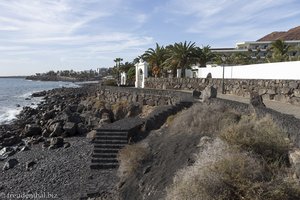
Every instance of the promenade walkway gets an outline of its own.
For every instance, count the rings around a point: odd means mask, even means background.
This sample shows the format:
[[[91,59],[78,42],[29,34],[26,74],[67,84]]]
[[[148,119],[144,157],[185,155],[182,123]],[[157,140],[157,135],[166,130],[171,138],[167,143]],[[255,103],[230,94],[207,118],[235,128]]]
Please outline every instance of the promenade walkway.
[[[300,119],[300,106],[292,105],[293,104],[284,103],[276,101],[268,101],[264,100],[264,104],[265,104],[267,108],[270,108],[279,112],[286,114],[292,115],[299,119]],[[226,94],[222,94],[218,93],[217,96],[217,97],[221,99],[225,99],[239,102],[246,103],[248,104],[250,101],[250,97],[243,97],[234,95]]]

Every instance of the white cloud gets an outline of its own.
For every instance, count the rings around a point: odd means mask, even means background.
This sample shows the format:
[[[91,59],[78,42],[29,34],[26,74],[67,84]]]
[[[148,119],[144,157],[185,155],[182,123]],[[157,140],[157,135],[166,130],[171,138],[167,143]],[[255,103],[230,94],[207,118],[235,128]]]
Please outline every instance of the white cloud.
[[[187,33],[195,34],[199,34],[200,37],[217,40],[223,38],[233,40],[231,38],[249,40],[255,40],[268,33],[277,30],[285,30],[299,24],[286,24],[282,21],[286,19],[296,18],[300,16],[300,10],[299,10],[300,2],[293,0],[267,0],[263,1],[259,0],[254,0],[250,1],[246,0],[212,0],[208,1],[200,0],[170,0],[164,9],[170,13],[172,17],[176,16],[172,23],[177,23],[177,25],[182,27]],[[182,20],[176,22],[176,17]],[[297,3],[299,6],[295,6]],[[186,21],[182,19],[188,19]]]
[[[146,48],[145,46],[154,42],[151,37],[141,34],[135,30],[148,21],[148,15],[142,12],[132,12],[133,9],[129,10],[124,10],[124,3],[120,0],[33,0],[29,2],[25,0],[11,0],[9,1],[0,1],[0,42],[2,46],[0,46],[0,68],[6,65],[12,65],[19,66],[22,61],[28,63],[35,65],[46,65],[50,61],[53,65],[58,64],[87,65],[95,60],[103,59],[107,61],[102,64],[107,66],[113,62],[113,57],[125,55],[132,58],[141,48]],[[126,18],[123,25],[126,28],[126,23],[129,23],[128,28],[121,29],[114,24],[120,24],[123,22],[115,22],[118,17],[121,21]],[[117,53],[120,55],[113,55]]]

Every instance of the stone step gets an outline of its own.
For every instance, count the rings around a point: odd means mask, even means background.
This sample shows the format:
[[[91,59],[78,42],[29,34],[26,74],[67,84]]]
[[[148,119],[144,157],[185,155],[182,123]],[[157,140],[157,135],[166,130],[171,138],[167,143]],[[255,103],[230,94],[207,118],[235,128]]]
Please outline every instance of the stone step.
[[[118,160],[114,158],[92,158],[91,162],[94,163],[118,163]]]
[[[112,129],[104,129],[100,128],[95,131],[100,132],[129,132],[126,130]]]
[[[96,144],[95,143],[94,148],[99,148],[114,149],[121,149],[126,145],[124,144]]]
[[[120,149],[112,149],[98,148],[94,148],[94,151],[92,152],[97,153],[111,153],[114,154],[112,153],[117,154],[119,150]]]
[[[117,154],[113,153],[93,153],[92,155],[92,159],[97,158],[101,159],[104,158],[116,158],[117,156]]]
[[[117,168],[118,166],[118,164],[114,163],[106,163],[100,164],[96,163],[92,163],[90,166],[91,169],[110,169]]]
[[[128,144],[128,141],[126,140],[96,140],[92,142],[96,145],[101,144],[117,144],[124,145]]]
[[[117,132],[112,132],[104,131],[106,132],[100,131],[102,132],[98,132],[97,131],[96,136],[127,136],[128,134],[128,132],[119,132],[121,131]]]
[[[117,136],[111,135],[107,135],[105,136],[97,136],[96,135],[95,140],[127,140],[127,135],[125,136]]]

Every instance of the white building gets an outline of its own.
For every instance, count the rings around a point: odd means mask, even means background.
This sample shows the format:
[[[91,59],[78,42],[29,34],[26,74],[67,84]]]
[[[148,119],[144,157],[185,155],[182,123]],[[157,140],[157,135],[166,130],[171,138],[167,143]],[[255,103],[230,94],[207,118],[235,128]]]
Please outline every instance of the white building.
[[[228,55],[235,53],[244,53],[249,52],[251,57],[255,58],[258,56],[261,58],[265,58],[267,54],[271,49],[272,42],[275,42],[273,41],[248,41],[244,42],[236,43],[236,47],[234,48],[212,48],[211,50],[216,53]],[[289,51],[290,56],[299,56],[300,54],[300,40],[286,40],[285,43],[286,44],[292,47],[290,53]]]

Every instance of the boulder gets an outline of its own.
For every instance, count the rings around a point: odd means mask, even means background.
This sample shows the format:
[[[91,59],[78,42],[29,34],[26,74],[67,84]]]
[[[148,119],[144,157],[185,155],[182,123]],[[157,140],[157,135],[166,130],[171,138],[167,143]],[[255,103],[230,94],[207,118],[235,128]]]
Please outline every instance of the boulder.
[[[87,133],[88,131],[87,127],[82,123],[79,123],[77,126],[77,130],[78,134],[82,135],[83,134]]]
[[[76,104],[70,104],[72,105],[68,105],[66,108],[66,111],[72,113],[76,112],[78,108],[78,105]]]
[[[36,92],[31,95],[33,97],[42,97],[46,95],[46,91],[42,91],[40,92]]]
[[[4,138],[2,142],[0,142],[1,145],[4,146],[11,146],[16,144],[21,141],[21,138],[17,135],[12,135],[12,136],[5,138]]]
[[[255,91],[251,91],[253,92],[250,92],[250,104],[255,107],[265,107],[265,104],[263,103],[263,99],[261,95],[259,95],[259,93]]]
[[[299,85],[299,83],[295,82],[289,82],[289,87],[293,89],[297,89]]]
[[[41,127],[39,125],[35,124],[27,124],[24,129],[23,132],[23,134],[22,135],[26,137],[34,136],[37,135],[41,135],[42,131]]]
[[[44,115],[42,115],[44,120],[48,120],[54,118],[56,114],[56,111],[54,110],[49,111],[42,114]]]
[[[296,97],[300,97],[300,89],[296,89],[293,91],[293,95]]]
[[[56,137],[61,136],[61,135],[63,132],[63,130],[61,122],[59,122],[52,124],[49,128],[50,132],[52,129],[52,131],[49,136],[50,137]]]
[[[49,148],[51,149],[56,148],[63,147],[64,143],[64,139],[60,137],[53,137],[55,138],[51,138],[50,141],[50,146]]]
[[[293,150],[289,152],[289,161],[293,170],[294,170],[294,176],[296,176],[296,178],[300,178],[300,149],[296,148],[298,149],[293,149]]]
[[[32,170],[33,166],[37,163],[34,161],[28,161],[30,162],[26,162],[25,167],[26,171],[28,171]]]
[[[86,138],[91,139],[92,140],[96,138],[96,132],[97,134],[96,130],[94,130],[90,131],[88,134],[87,132]]]
[[[42,136],[45,137],[49,137],[50,134],[46,129],[42,131]]]
[[[109,114],[103,114],[102,117],[99,122],[100,126],[102,126],[102,125],[111,123],[112,121],[109,116]]]
[[[0,157],[1,155],[2,159],[6,159],[6,158],[15,154],[16,152],[16,150],[14,148],[10,147],[5,147],[1,149],[0,152]]]
[[[207,101],[209,99],[218,97],[217,96],[217,89],[212,86],[208,86],[201,92],[202,96],[202,101]]]
[[[41,142],[45,142],[43,141],[45,140],[43,136],[37,137],[34,136],[32,137],[28,140],[28,144],[37,144]]]
[[[63,147],[65,148],[69,148],[71,146],[69,142],[66,142]]]
[[[29,146],[27,145],[23,146],[20,150],[22,153],[22,151],[26,151],[30,150]]]
[[[71,122],[66,122],[63,127],[63,128],[68,136],[72,136],[76,135],[77,131],[77,125],[75,123]]]
[[[64,121],[67,121],[72,122],[77,124],[82,122],[82,118],[81,118],[79,113],[74,113],[76,112],[68,114],[67,119]]]
[[[142,112],[142,109],[138,103],[131,103],[129,106],[128,110],[129,110],[126,116],[127,117],[132,117],[136,116]]]
[[[263,95],[267,93],[267,89],[263,88],[259,89],[259,93],[258,91],[259,95]]]
[[[196,99],[200,98],[201,92],[196,90],[193,90],[192,93],[193,98],[198,98]]]
[[[10,159],[4,164],[3,169],[3,170],[7,170],[12,168],[18,164],[19,162],[18,163],[17,159]]]

